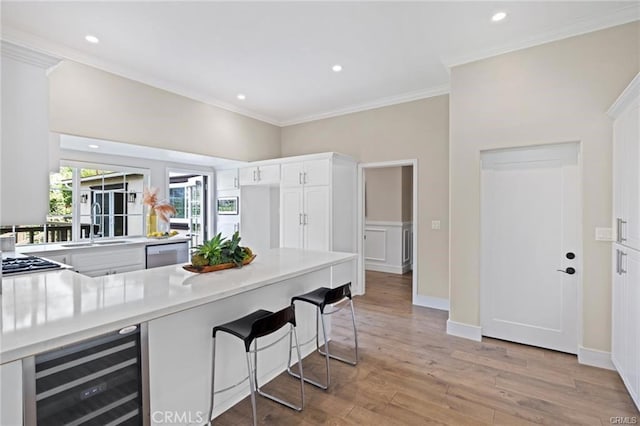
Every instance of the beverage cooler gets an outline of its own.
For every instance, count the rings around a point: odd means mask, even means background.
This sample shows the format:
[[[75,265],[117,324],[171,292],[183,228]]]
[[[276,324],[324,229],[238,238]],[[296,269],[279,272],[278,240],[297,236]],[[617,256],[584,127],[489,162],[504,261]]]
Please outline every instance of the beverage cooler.
[[[148,424],[148,375],[146,367],[146,327],[130,326],[118,331],[31,357],[23,360],[25,403],[25,425],[137,425]]]

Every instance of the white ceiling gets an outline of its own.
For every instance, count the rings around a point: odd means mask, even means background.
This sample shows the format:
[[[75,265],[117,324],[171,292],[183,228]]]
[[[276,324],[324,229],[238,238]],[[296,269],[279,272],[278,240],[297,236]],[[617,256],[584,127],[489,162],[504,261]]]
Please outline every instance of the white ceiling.
[[[279,125],[284,125],[446,93],[449,81],[448,66],[640,19],[639,2],[596,2],[590,1],[546,2],[334,2],[25,2],[2,1],[2,39],[101,68],[118,74]],[[501,10],[508,12],[508,18],[499,23],[491,23],[492,13]],[[99,36],[100,44],[89,44],[83,39],[88,34]],[[331,72],[331,66],[338,63],[344,67],[341,73]],[[238,93],[246,94],[246,101],[235,99]]]

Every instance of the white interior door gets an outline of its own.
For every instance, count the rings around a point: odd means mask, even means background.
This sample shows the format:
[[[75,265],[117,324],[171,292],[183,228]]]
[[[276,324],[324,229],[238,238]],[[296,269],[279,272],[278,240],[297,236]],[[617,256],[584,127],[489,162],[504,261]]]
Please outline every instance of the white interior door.
[[[486,152],[482,156],[481,235],[481,322],[483,335],[572,353],[577,353],[578,289],[581,278],[580,194],[577,144],[558,144],[558,145]]]

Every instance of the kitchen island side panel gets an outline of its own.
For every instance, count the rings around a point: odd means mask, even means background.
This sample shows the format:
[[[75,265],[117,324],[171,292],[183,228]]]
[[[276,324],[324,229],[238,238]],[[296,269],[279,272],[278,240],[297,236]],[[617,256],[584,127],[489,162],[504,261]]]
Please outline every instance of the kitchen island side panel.
[[[211,333],[214,326],[236,319],[258,309],[279,310],[288,305],[292,297],[322,286],[331,286],[334,273],[332,269],[337,267],[342,280],[345,276],[343,264],[308,273],[264,287],[161,318],[149,322],[149,355],[151,424],[161,424],[164,413],[169,412],[186,420],[186,424],[201,424],[206,422],[209,406],[212,342]],[[216,389],[222,389],[238,382],[247,375],[246,359],[242,341],[225,333],[219,333],[216,342]],[[258,383],[264,384],[285,370],[288,357],[287,350],[289,340],[285,338],[272,347],[258,354]],[[298,339],[300,343],[313,340],[301,348],[303,357],[315,351],[315,309],[309,304],[296,304],[296,311]],[[215,417],[230,408],[250,393],[246,380],[241,386],[216,396]],[[284,327],[279,333],[259,339],[259,347],[265,346],[285,335],[288,328]],[[291,362],[297,362],[294,354]]]

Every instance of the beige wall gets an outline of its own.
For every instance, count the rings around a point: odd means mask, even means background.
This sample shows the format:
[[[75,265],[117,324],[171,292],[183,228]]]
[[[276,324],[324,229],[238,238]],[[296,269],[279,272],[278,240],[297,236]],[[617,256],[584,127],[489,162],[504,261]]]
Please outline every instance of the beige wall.
[[[156,147],[238,160],[256,160],[280,157],[280,128],[275,126],[112,74],[94,68],[65,60],[50,75],[50,129],[56,132]]]
[[[418,294],[443,298],[448,298],[448,180],[449,96],[439,96],[426,99],[282,128],[282,155],[294,155],[327,151],[336,151],[352,156],[362,162],[414,159],[418,159],[418,231],[419,271]],[[430,222],[437,219],[442,221],[442,230],[431,230]]]
[[[479,250],[480,240],[479,201],[480,151],[484,149],[520,146],[558,142],[579,141],[582,149],[583,221],[583,346],[606,351],[610,350],[610,292],[611,288],[610,243],[594,241],[594,228],[611,226],[612,179],[611,160],[612,124],[605,112],[639,70],[640,26],[637,22],[532,48],[453,68],[451,74],[451,142],[450,151],[451,213],[451,259],[455,259],[450,268],[450,318],[454,321],[475,325],[479,325]]]
[[[411,222],[413,213],[413,166],[403,166],[401,171],[402,189],[402,222]]]
[[[391,221],[398,222],[402,221],[403,210],[402,173],[402,167],[398,166],[396,167],[372,168],[365,171],[366,191],[366,209],[365,216],[368,221]]]

